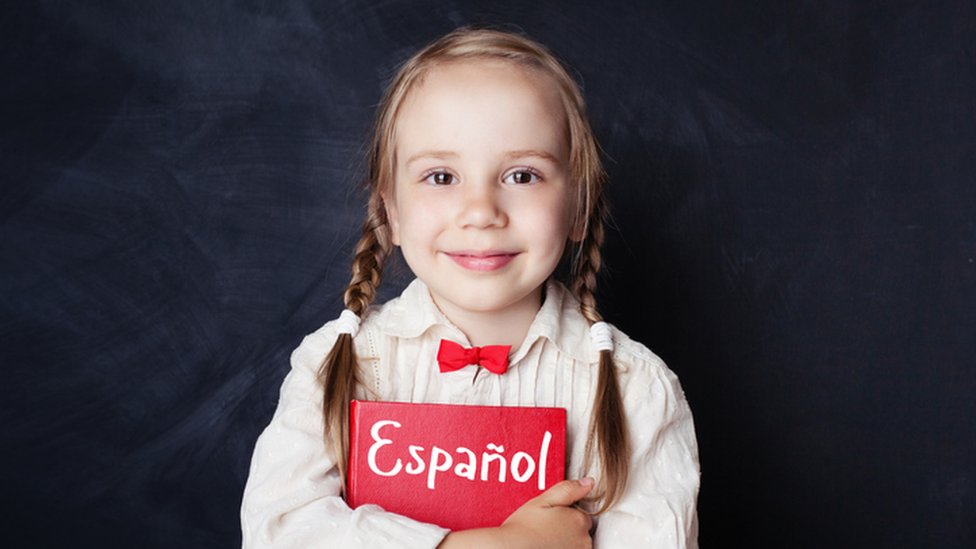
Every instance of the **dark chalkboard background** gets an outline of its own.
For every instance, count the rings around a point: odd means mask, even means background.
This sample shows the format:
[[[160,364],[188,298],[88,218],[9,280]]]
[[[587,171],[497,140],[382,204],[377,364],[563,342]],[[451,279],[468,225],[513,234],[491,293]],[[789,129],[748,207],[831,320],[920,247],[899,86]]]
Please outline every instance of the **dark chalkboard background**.
[[[972,2],[658,2],[645,5],[575,1],[499,2],[139,1],[6,3],[0,20],[0,153],[4,162],[0,209],[0,358],[3,368],[2,441],[3,537],[40,546],[126,547],[232,547],[239,544],[238,508],[253,443],[273,412],[289,354],[303,336],[337,314],[361,213],[362,146],[375,104],[395,66],[422,44],[462,23],[513,23],[547,44],[579,71],[608,160],[614,216],[601,299],[607,318],[660,354],[680,376],[695,412],[702,455],[701,529],[705,547],[973,547],[976,541],[976,7]],[[402,267],[391,274],[384,296],[394,295],[409,275]]]

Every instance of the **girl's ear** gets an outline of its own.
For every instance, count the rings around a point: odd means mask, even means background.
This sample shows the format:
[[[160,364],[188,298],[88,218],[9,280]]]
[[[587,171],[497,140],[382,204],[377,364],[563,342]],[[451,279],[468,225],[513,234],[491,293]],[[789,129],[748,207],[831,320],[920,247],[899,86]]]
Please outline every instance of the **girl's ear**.
[[[398,213],[395,205],[386,192],[380,192],[380,196],[383,202],[383,206],[385,210],[390,231],[391,240],[394,246],[400,246]]]

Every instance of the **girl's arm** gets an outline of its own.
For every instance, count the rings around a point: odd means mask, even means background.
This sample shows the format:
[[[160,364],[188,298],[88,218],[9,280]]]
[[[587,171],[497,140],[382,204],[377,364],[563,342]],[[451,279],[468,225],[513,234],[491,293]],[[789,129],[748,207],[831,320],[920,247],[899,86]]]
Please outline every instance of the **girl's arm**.
[[[271,422],[257,441],[241,508],[243,548],[390,547],[436,547],[447,533],[446,529],[382,511],[377,506],[364,506],[351,511],[340,496],[341,483],[334,458],[326,448],[323,435],[322,392],[316,378],[316,369],[336,338],[330,324],[309,336],[292,355],[292,369],[282,384],[278,406]]]
[[[597,526],[594,536],[594,546],[601,548],[649,547],[675,549],[696,549],[698,529],[696,503],[699,486],[699,460],[692,415],[677,378],[661,360],[641,346],[635,353],[618,361],[618,365],[626,365],[626,373],[621,379],[632,450],[629,480],[622,498],[610,511],[597,518]],[[619,346],[625,348],[638,344],[628,341]]]
[[[443,549],[477,547],[485,549],[496,548],[589,548],[593,544],[588,532],[593,524],[590,516],[572,505],[587,495],[593,487],[593,479],[587,478],[578,481],[568,480],[558,483],[542,494],[524,504],[511,515],[500,527],[475,529],[450,533],[439,547]]]

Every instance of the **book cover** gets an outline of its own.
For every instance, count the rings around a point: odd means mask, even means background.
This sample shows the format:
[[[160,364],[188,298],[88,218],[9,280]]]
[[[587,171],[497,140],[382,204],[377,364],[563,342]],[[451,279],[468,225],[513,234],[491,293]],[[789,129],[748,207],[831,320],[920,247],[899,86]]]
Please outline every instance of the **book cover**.
[[[388,511],[454,530],[498,526],[517,508],[565,477],[566,412],[561,408],[479,406],[362,401],[352,401],[350,413],[350,455],[346,501],[352,509],[364,504],[376,504]]]

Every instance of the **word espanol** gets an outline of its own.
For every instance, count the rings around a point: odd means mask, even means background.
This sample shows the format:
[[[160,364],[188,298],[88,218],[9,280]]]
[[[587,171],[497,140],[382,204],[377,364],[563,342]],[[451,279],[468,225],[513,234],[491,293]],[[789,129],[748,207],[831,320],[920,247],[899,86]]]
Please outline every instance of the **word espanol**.
[[[400,428],[402,424],[393,420],[379,420],[372,425],[370,433],[374,442],[369,449],[367,459],[370,470],[377,475],[388,477],[396,476],[402,471],[410,475],[419,475],[427,471],[426,488],[434,490],[437,473],[450,471],[452,467],[455,475],[472,481],[476,480],[476,474],[479,470],[479,460],[475,452],[463,446],[456,448],[455,453],[459,457],[455,466],[451,453],[435,445],[431,448],[429,463],[424,457],[425,448],[417,445],[409,445],[408,449],[412,462],[404,467],[402,458],[397,457],[392,468],[384,472],[377,464],[377,455],[383,447],[393,443],[392,439],[381,438],[380,430],[386,427]],[[515,482],[526,483],[538,469],[538,490],[543,491],[546,487],[546,469],[552,435],[547,429],[542,439],[537,460],[526,452],[520,451],[511,456],[510,461],[501,453],[505,452],[505,446],[488,443],[480,458],[480,481],[488,481],[491,463],[497,462],[498,482],[505,483],[508,471]]]

